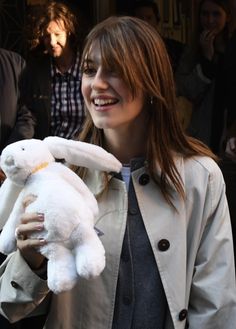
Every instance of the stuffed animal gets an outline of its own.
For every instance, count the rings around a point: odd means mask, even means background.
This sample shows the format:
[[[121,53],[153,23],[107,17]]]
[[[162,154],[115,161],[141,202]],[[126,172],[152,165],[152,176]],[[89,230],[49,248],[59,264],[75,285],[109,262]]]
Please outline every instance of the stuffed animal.
[[[49,289],[56,293],[71,289],[76,283],[79,276],[86,278],[98,276],[103,270],[105,266],[105,253],[104,248],[94,228],[94,222],[98,212],[97,202],[92,193],[81,179],[67,166],[54,159],[64,159],[69,164],[81,166],[97,170],[119,172],[121,168],[120,162],[111,154],[107,152],[102,148],[88,143],[63,139],[59,137],[47,137],[43,141],[35,139],[19,141],[9,145],[1,153],[0,166],[6,175],[6,179],[0,189],[0,217],[1,227],[4,225],[0,238],[0,252],[8,254],[16,250],[16,244],[15,231],[20,222],[21,217],[24,212],[31,213],[36,212],[44,214],[44,230],[30,237],[43,238],[48,242],[38,250],[48,259],[47,268]],[[34,195],[36,199],[24,208],[24,201],[28,195]]]

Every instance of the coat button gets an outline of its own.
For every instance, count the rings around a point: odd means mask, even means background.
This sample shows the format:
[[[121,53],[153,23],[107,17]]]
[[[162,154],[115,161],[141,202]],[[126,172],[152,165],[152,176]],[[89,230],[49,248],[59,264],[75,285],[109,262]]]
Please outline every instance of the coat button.
[[[147,185],[149,182],[150,178],[148,174],[142,174],[139,178],[139,184],[145,186],[143,185]]]
[[[128,210],[128,214],[131,215],[136,215],[138,211],[137,210],[136,208],[129,208]]]
[[[165,251],[169,249],[170,245],[169,241],[167,239],[163,239],[159,241],[158,244],[158,249],[161,251]]]
[[[12,287],[17,289],[19,287],[18,283],[14,282],[16,281],[11,281],[11,285]]]
[[[187,313],[188,313],[186,309],[184,309],[180,311],[179,316],[179,320],[182,321],[186,319],[187,315]]]

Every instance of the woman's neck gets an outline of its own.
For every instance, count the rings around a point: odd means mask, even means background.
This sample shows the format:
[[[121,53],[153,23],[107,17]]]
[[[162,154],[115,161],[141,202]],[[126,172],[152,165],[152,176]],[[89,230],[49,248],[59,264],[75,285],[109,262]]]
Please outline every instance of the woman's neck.
[[[129,164],[131,159],[136,157],[145,156],[146,154],[146,145],[147,141],[146,132],[141,132],[138,134],[130,132],[128,134],[123,132],[124,133],[119,133],[112,131],[107,130],[105,133],[105,148],[117,158],[123,164]]]

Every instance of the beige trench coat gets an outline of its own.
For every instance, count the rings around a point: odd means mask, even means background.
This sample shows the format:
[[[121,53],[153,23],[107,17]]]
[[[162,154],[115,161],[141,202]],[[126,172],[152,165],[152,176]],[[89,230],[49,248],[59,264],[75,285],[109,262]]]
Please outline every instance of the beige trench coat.
[[[235,329],[236,317],[236,293],[232,238],[229,214],[225,194],[225,188],[221,173],[218,167],[211,159],[200,157],[186,160],[178,159],[177,164],[185,187],[186,197],[185,203],[172,188],[172,195],[177,212],[167,204],[159,190],[151,180],[145,185],[140,185],[139,179],[145,171],[145,167],[133,172],[132,177],[140,209],[151,244],[167,298],[169,309],[165,329],[182,329],[186,327],[185,308],[188,312],[189,329]],[[49,314],[45,329],[110,329],[112,325],[113,313],[121,249],[126,225],[127,209],[127,195],[125,183],[115,178],[111,178],[108,193],[104,194],[99,201],[100,212],[96,225],[104,234],[101,238],[106,250],[106,267],[101,276],[93,280],[79,280],[78,284],[72,291],[52,296]],[[42,301],[48,293],[47,283],[30,270],[18,251],[10,256],[0,269],[0,291],[1,313],[12,321],[16,321],[25,316],[34,310],[34,314],[38,314],[50,306]],[[90,173],[87,183],[96,194],[101,190],[102,184],[99,173]],[[170,245],[166,251],[159,251],[158,244],[161,239],[169,240]]]

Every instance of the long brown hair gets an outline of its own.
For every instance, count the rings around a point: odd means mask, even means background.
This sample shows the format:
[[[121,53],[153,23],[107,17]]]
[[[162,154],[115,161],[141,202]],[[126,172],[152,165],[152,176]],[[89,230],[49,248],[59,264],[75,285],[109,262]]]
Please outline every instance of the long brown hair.
[[[146,156],[151,176],[160,187],[163,194],[169,203],[171,203],[171,198],[168,181],[170,180],[182,197],[184,197],[184,191],[181,179],[174,160],[176,153],[186,157],[197,155],[204,155],[214,157],[211,151],[200,142],[186,136],[182,128],[178,118],[175,93],[175,85],[172,71],[167,52],[160,36],[156,30],[147,23],[137,18],[124,16],[122,17],[111,17],[103,21],[93,28],[87,37],[82,56],[82,70],[85,65],[93,44],[100,46],[102,61],[102,66],[116,71],[126,84],[134,97],[140,93],[145,95],[145,103],[149,103],[149,119],[147,129],[148,133],[147,148],[147,152]],[[103,146],[103,131],[95,127],[88,112],[83,131],[80,136],[81,140],[90,142],[98,145]],[[161,170],[161,178],[157,174],[157,163]]]

